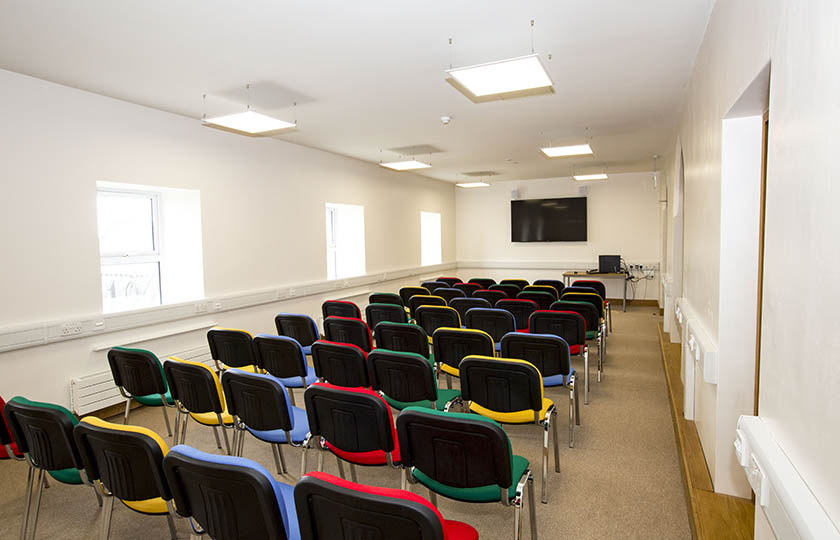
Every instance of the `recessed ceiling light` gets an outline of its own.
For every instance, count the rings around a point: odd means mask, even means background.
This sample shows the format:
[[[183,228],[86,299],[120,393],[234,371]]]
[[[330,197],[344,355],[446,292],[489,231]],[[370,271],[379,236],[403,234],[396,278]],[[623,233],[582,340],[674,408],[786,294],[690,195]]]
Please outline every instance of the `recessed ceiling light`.
[[[604,180],[608,179],[608,175],[604,173],[597,173],[599,174],[578,175],[574,175],[574,179],[578,181],[599,180]]]
[[[295,124],[281,120],[249,110],[250,111],[223,116],[204,119],[203,124],[209,127],[216,127],[249,135],[263,134],[293,128],[297,125]]]
[[[395,170],[400,171],[413,170],[427,168],[431,167],[431,165],[414,160],[407,160],[409,161],[404,161],[384,163],[380,163],[381,166]]]
[[[445,71],[476,97],[550,87],[552,82],[537,53],[526,56],[447,70]]]
[[[461,183],[455,184],[459,187],[464,188],[469,188],[486,187],[490,184],[483,182],[480,181],[478,182]]]
[[[579,144],[581,145],[558,146],[541,148],[541,150],[547,157],[561,157],[593,154],[593,151],[589,144]]]

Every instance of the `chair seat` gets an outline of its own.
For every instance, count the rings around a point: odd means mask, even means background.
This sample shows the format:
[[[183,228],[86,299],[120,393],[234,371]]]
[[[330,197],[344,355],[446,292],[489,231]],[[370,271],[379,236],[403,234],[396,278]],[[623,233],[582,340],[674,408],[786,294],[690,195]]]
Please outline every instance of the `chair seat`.
[[[211,426],[215,426],[219,425],[218,417],[215,412],[210,412],[206,413],[190,413],[190,416],[197,422],[203,425]],[[221,415],[223,424],[228,426],[234,424],[234,420],[225,407],[225,409]]]
[[[302,388],[304,387],[300,377],[296,377],[292,377],[282,378],[277,379],[281,382],[288,388]],[[313,366],[307,366],[307,372],[305,378],[306,385],[307,387],[317,381],[317,377],[314,370]]]
[[[135,400],[143,405],[148,406],[162,406],[161,398],[159,394],[149,394],[151,395],[137,396],[132,396]],[[174,405],[174,401],[171,395],[171,391],[168,389],[164,395],[166,400],[167,404]]]
[[[282,503],[285,508],[286,521],[288,529],[287,540],[300,540],[301,538],[298,519],[294,499],[294,486],[274,480],[275,490],[280,492],[283,500]]]
[[[49,471],[47,473],[57,481],[66,484],[77,485],[83,483],[80,470],[75,468],[69,468],[65,469]]]
[[[387,464],[387,454],[381,450],[376,450],[365,452],[348,452],[338,449],[328,442],[326,442],[326,447],[334,454],[340,458],[348,462],[360,465],[372,466],[379,465],[383,465]],[[395,440],[395,447],[391,455],[394,464],[400,464],[400,453],[398,444]]]
[[[529,328],[525,328],[521,329],[517,329],[516,332],[525,333],[529,333]]]
[[[580,345],[573,345],[569,347],[570,353],[570,354],[574,355],[581,354]]]
[[[447,364],[443,363],[440,366],[440,370],[446,373],[454,376],[459,377],[459,369],[453,367]]]
[[[498,343],[494,343],[494,349],[496,352],[500,352],[501,350],[501,342],[496,342]]]
[[[168,511],[166,503],[161,497],[137,501],[129,501],[121,500],[122,503],[129,508],[139,513],[151,515],[162,515],[168,513]]]
[[[304,355],[309,356],[311,356],[311,345],[309,346],[302,346],[302,348]]]
[[[586,339],[589,340],[596,339],[597,337],[597,333],[594,331],[587,331],[586,334]]]
[[[238,370],[250,373],[262,373],[257,366],[251,365],[240,367],[226,366],[228,365],[223,364],[225,369],[229,369]]]
[[[559,374],[546,377],[543,377],[543,385],[547,387],[566,386],[570,381],[571,375],[575,374],[575,370],[572,370],[570,374],[568,375]]]
[[[468,488],[461,488],[445,485],[429,477],[417,469],[413,469],[412,475],[416,480],[432,491],[451,499],[468,502],[500,502],[500,488],[496,485],[491,485]],[[512,484],[508,490],[508,499],[513,499],[516,492],[516,484],[529,466],[528,460],[521,456],[514,455],[512,461]]]
[[[468,524],[462,522],[450,520],[444,520],[445,536],[446,540],[478,540],[479,536],[477,530]]]
[[[491,410],[472,402],[470,404],[470,411],[483,416],[497,421],[501,423],[512,424],[525,424],[534,422],[534,410],[526,410],[511,412],[500,412]],[[553,404],[552,400],[543,397],[543,404],[539,414],[539,421],[544,420],[547,411]]]
[[[443,411],[448,401],[460,396],[460,390],[454,389],[442,389],[438,388],[438,398],[435,403],[436,405],[436,410]],[[433,408],[430,400],[424,400],[412,402],[403,402],[392,399],[386,395],[384,397],[387,403],[392,407],[399,410],[412,406],[426,408]]]
[[[309,431],[308,419],[305,410],[297,407],[292,407],[294,424],[294,428],[290,433],[292,441],[296,443],[304,441]],[[257,438],[263,441],[271,443],[287,443],[285,431],[279,429],[275,430],[256,430],[246,426],[246,429]]]

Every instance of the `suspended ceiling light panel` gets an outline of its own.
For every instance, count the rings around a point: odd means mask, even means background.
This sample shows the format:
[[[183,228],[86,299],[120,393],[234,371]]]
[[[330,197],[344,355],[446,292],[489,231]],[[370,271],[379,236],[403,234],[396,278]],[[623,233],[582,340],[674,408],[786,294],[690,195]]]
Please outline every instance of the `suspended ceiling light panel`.
[[[593,151],[589,144],[578,144],[580,145],[558,146],[541,148],[541,150],[546,156],[551,158],[558,157],[589,155],[593,154]]]
[[[488,187],[490,184],[484,182],[478,181],[479,182],[459,183],[455,184],[459,187],[464,188],[469,188]]]
[[[401,161],[384,163],[380,163],[381,166],[395,170],[400,171],[404,171],[422,169],[431,167],[431,165],[421,162],[414,160],[408,160],[406,161]]]
[[[575,175],[573,178],[578,181],[602,180],[608,179],[608,175],[604,173],[599,173],[597,174],[579,175]]]
[[[249,136],[267,136],[290,130],[296,127],[296,123],[292,123],[249,110],[244,112],[228,115],[203,119],[202,124],[206,126],[231,132]]]
[[[553,83],[538,54],[530,55],[487,63],[446,70],[447,74],[456,82],[458,87],[462,88],[476,98],[499,97],[518,97],[521,92],[523,96],[538,93],[553,92]]]

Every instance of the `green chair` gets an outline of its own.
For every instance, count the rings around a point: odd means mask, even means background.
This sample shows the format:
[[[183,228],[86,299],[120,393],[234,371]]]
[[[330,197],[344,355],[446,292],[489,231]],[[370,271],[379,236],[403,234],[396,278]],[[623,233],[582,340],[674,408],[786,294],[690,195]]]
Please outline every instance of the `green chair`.
[[[167,385],[162,364],[156,356],[149,350],[120,347],[115,347],[108,351],[108,360],[114,381],[122,396],[126,398],[124,422],[128,424],[132,399],[146,406],[162,407],[168,435],[173,436],[169,418],[165,407],[175,407],[175,402]]]
[[[407,352],[392,351],[380,348],[373,351],[367,357],[372,389],[380,392],[391,407],[401,410],[411,406],[441,410],[448,410],[451,402],[460,396],[460,390],[444,389],[438,388],[434,361],[419,354]]]

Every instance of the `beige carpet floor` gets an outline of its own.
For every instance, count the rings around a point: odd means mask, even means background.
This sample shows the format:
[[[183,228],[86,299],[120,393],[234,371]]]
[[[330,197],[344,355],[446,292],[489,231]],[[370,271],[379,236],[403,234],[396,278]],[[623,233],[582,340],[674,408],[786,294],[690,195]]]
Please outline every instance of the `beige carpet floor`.
[[[615,330],[610,337],[608,355],[602,383],[595,382],[593,369],[590,405],[581,405],[582,426],[575,429],[576,448],[568,449],[568,392],[548,388],[545,394],[559,405],[560,474],[549,473],[549,504],[537,504],[537,520],[541,539],[676,539],[691,538],[657,337],[658,310],[640,306],[614,312]],[[60,485],[55,481],[44,491],[37,534],[37,538],[90,539],[98,537],[100,512],[90,487]],[[439,498],[439,507],[446,518],[472,523],[483,540],[506,540],[513,537],[513,510],[494,504],[467,504]],[[16,538],[20,527],[27,466],[20,462],[2,461],[0,467],[0,539]],[[111,534],[112,539],[167,539],[169,534],[165,518],[140,515],[118,504],[114,511]],[[541,430],[534,425],[507,427],[515,452],[529,459],[538,478],[534,488],[539,499],[539,467],[541,452]],[[385,468],[358,468],[360,482],[382,486],[399,487],[399,471]],[[207,451],[216,451],[211,430],[191,422],[186,443]],[[269,446],[249,437],[244,444],[244,456],[258,461],[274,472]],[[166,433],[159,409],[142,408],[132,412],[132,422]],[[279,477],[293,484],[299,472],[299,450],[290,448],[285,450],[290,474]],[[179,519],[180,538],[189,538],[189,523]],[[528,510],[523,508],[523,538],[528,538]],[[338,473],[334,459],[326,458],[326,472]],[[314,452],[310,456],[310,467],[316,466]],[[415,491],[425,496],[425,490],[415,487]]]

